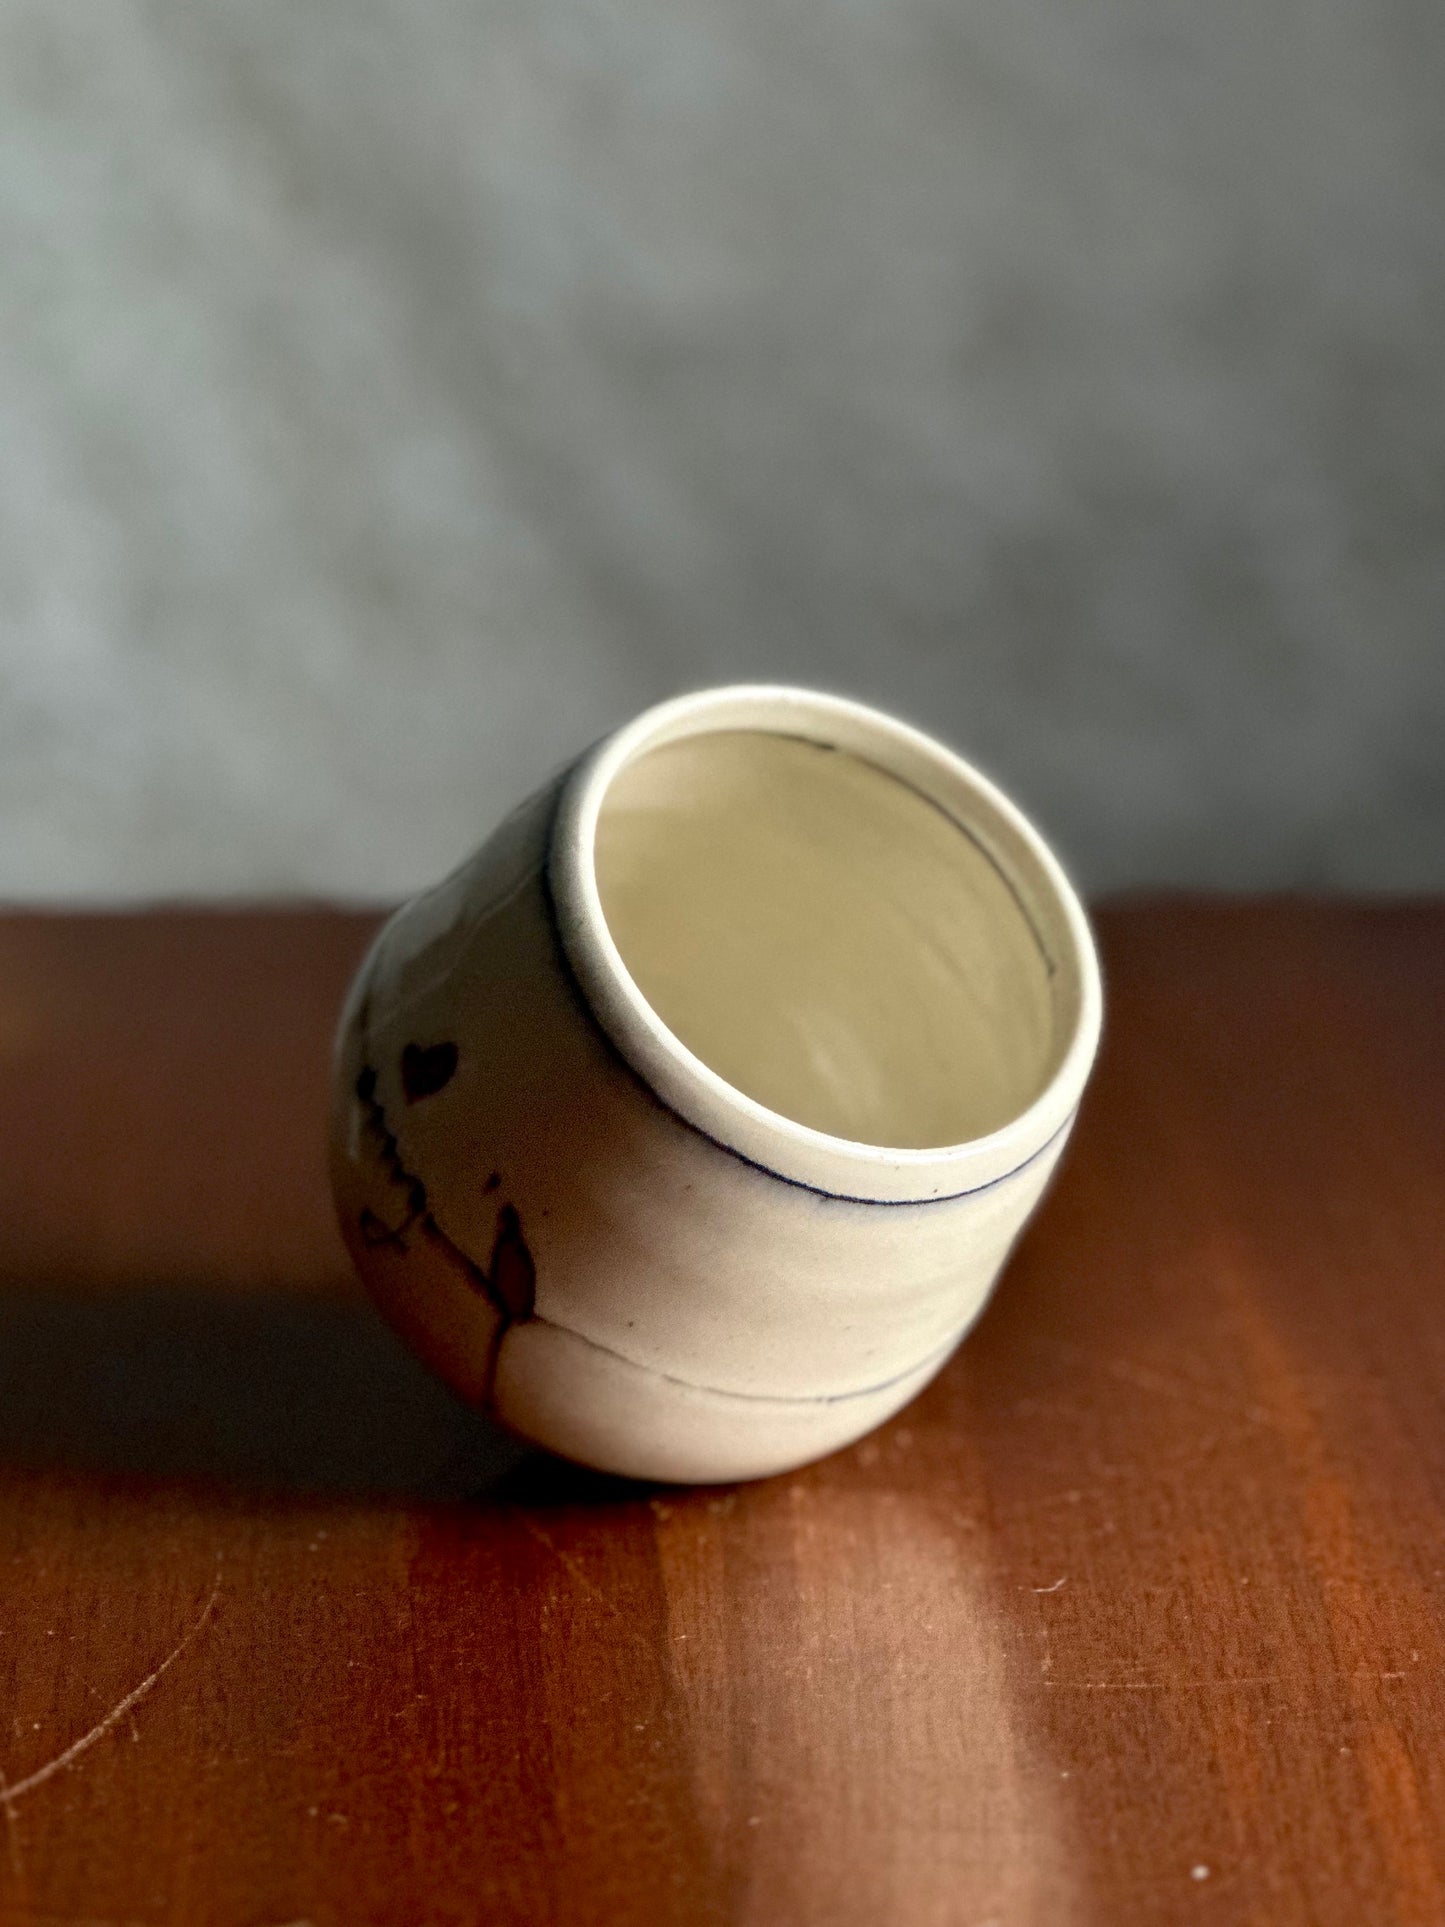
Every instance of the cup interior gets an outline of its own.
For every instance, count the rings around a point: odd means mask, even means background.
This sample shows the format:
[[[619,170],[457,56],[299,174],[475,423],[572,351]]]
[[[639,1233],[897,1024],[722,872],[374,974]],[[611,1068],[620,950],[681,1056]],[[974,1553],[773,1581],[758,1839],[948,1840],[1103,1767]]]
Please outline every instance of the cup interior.
[[[1060,1008],[1050,956],[1018,887],[988,842],[921,788],[847,747],[768,729],[720,726],[647,745],[612,775],[598,809],[592,857],[603,917],[627,973],[660,1021],[684,1047],[733,1089],[795,1124],[864,1145],[911,1150],[957,1146],[1001,1130],[1033,1105],[1060,1067],[1075,1013]]]

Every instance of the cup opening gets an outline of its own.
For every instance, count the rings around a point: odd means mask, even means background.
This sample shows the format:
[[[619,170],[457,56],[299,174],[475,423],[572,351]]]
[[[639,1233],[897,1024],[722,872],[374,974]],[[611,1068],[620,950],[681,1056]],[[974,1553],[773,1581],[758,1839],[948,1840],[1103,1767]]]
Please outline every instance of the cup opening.
[[[1030,1163],[1066,1133],[1096,1049],[1102,1011],[1098,969],[1085,915],[1061,868],[1028,822],[985,777],[918,730],[858,703],[809,691],[747,685],[703,692],[658,705],[602,743],[569,776],[553,827],[547,870],[560,943],[594,1019],[643,1082],[686,1122],[765,1171],[842,1199],[904,1203],[949,1197],[993,1183]]]
[[[603,915],[624,966],[643,997],[676,1039],[731,1087],[779,1115],[809,1129],[885,1149],[941,1148],[992,1133],[1029,1108],[1058,1064],[1057,1031],[1048,960],[1017,896],[996,864],[956,821],[903,780],[846,749],[765,730],[728,727],[648,747],[617,771],[601,801],[592,856]]]

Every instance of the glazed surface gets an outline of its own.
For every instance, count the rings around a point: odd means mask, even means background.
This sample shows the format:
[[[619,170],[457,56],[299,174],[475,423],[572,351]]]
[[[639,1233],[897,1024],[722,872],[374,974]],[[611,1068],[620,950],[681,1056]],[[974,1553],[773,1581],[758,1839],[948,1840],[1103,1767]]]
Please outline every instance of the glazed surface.
[[[645,998],[680,1042],[736,1089],[797,1123],[854,1141],[899,1148],[947,1146],[994,1132],[1023,1111],[1044,1086],[1056,1058],[1054,1014],[1045,957],[1009,885],[982,847],[915,789],[851,754],[759,730],[726,730],[666,743],[623,768],[605,795],[593,854],[603,911],[624,963]]]

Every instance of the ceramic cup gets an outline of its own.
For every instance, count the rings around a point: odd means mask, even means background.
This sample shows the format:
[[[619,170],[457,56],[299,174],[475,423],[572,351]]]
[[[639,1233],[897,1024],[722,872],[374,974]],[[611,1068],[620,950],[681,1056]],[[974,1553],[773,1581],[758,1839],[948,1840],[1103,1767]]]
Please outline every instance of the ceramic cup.
[[[801,1464],[856,1439],[900,1408],[932,1378],[969,1328],[1060,1157],[1096,1050],[1102,1001],[1094,947],[1077,896],[1039,836],[989,781],[919,731],[849,700],[788,688],[736,687],[693,694],[652,709],[598,745],[515,813],[452,876],[404,906],[382,929],[346,1001],[338,1042],[332,1167],[340,1220],[354,1260],[386,1316],[444,1380],[522,1435],[595,1468],[652,1479],[712,1482],[757,1477]]]

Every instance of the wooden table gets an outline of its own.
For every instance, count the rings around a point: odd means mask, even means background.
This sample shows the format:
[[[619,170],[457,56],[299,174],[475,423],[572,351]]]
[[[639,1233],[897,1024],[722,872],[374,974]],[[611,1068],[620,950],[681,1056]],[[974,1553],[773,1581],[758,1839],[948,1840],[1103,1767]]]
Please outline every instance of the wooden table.
[[[336,912],[0,919],[0,1772],[0,1921],[10,1923],[650,1923],[848,1924],[1439,1923],[1445,1920],[1445,908],[1158,902],[1102,913],[1110,1012],[1105,1053],[1064,1171],[977,1334],[922,1399],[871,1440],[805,1472],[741,1490],[643,1490],[524,1456],[436,1389],[381,1328],[347,1277],[321,1173],[325,1062],[334,1005],[371,924]]]

